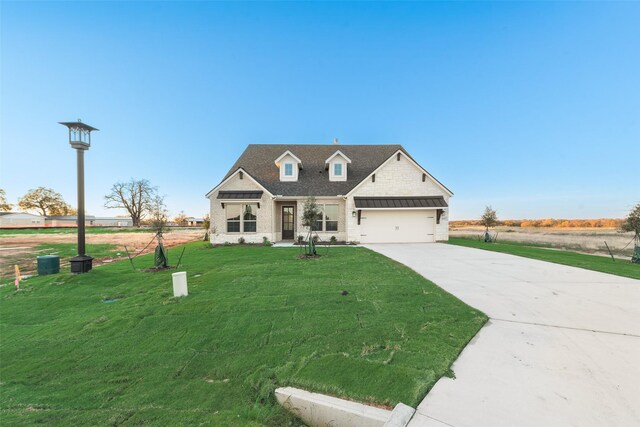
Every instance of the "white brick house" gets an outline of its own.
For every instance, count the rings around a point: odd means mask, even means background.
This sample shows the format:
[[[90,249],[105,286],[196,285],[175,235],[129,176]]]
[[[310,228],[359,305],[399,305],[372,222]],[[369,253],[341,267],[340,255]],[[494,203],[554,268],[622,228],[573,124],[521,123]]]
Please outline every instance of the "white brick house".
[[[293,240],[309,231],[302,226],[301,216],[304,204],[309,196],[314,196],[323,213],[315,228],[321,240],[328,240],[334,235],[338,241],[370,243],[434,242],[448,240],[448,202],[453,193],[425,170],[399,145],[249,145],[221,182],[205,196],[210,199],[211,243],[237,242],[241,236],[248,242],[260,243],[265,238],[271,241]]]

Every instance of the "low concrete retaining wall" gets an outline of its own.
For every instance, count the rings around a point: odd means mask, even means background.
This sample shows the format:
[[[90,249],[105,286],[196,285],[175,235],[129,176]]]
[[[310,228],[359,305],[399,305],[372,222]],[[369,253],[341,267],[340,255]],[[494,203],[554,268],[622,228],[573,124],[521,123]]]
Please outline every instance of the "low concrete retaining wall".
[[[408,406],[400,403],[391,411],[369,406],[359,403],[307,391],[291,387],[276,388],[275,394],[279,403],[311,426],[316,427],[403,427],[407,425],[416,410]]]

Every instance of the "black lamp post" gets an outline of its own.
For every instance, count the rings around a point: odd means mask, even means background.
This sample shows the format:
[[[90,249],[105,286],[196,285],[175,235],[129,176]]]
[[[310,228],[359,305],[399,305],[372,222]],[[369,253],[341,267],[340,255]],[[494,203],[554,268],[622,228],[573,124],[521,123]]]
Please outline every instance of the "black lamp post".
[[[69,143],[77,152],[77,225],[78,255],[70,259],[71,269],[71,273],[84,273],[89,272],[92,268],[92,257],[85,254],[85,222],[84,199],[84,151],[88,150],[90,146],[90,132],[99,130],[84,123],[83,124],[79,118],[77,122],[58,122],[69,128]]]

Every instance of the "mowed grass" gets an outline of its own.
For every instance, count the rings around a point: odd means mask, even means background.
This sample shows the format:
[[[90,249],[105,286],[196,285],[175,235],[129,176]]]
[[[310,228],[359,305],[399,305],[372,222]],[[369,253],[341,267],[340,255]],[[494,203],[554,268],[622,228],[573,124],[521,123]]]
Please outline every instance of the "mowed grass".
[[[49,228],[26,228],[22,229],[10,228],[6,228],[0,229],[0,236],[5,235],[21,235],[44,234],[77,234],[77,228],[73,227],[51,227]],[[123,227],[109,227],[89,226],[85,228],[85,234],[103,234],[126,233],[136,233],[140,232],[145,233],[153,232],[153,230],[149,228]]]
[[[243,246],[211,248],[202,242],[188,243],[181,269],[188,272],[189,297],[172,298],[171,271],[152,273],[134,272],[127,261],[100,267],[85,275],[63,274],[26,279],[20,292],[8,284],[0,288],[1,367],[0,414],[4,425],[46,424],[51,425],[301,425],[274,401],[274,388],[289,385],[361,401],[390,406],[400,402],[415,406],[442,375],[451,374],[449,367],[463,348],[486,321],[486,317],[404,266],[364,248],[333,248],[319,259],[299,260],[298,249]],[[150,255],[137,259],[139,267],[153,264]]]
[[[598,256],[534,246],[527,243],[502,241],[503,242],[487,243],[475,239],[465,238],[457,238],[451,237],[448,243],[463,246],[499,252],[582,268],[607,273],[636,279],[640,279],[640,265],[632,263],[628,260],[616,259],[615,261],[608,257]]]

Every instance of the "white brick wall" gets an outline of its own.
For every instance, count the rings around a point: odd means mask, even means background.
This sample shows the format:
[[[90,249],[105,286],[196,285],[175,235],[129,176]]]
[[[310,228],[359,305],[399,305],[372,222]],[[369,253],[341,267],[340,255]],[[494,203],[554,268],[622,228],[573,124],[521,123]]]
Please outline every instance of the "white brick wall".
[[[353,241],[360,241],[360,227],[357,223],[357,217],[353,218],[351,212],[356,211],[353,197],[382,197],[387,196],[391,197],[408,196],[443,196],[445,201],[449,202],[449,194],[427,175],[426,181],[422,182],[423,172],[418,168],[405,156],[401,154],[399,162],[394,156],[381,168],[376,172],[375,183],[369,178],[349,196],[346,204],[348,240]],[[445,208],[445,218],[441,219],[440,224],[436,224],[436,240],[441,241],[448,240],[448,208]]]
[[[316,204],[338,204],[338,232],[324,232],[318,231],[317,234],[322,241],[330,241],[331,237],[335,236],[338,241],[347,241],[346,224],[345,220],[346,216],[346,212],[345,210],[346,204],[343,198],[330,198],[326,199],[320,198],[316,198]],[[302,215],[306,199],[298,201],[296,209],[297,213],[296,224],[296,240],[298,235],[302,235],[306,238],[309,229],[302,225]],[[316,231],[312,234],[315,235]]]
[[[210,239],[211,243],[218,244],[228,242],[237,244],[240,237],[244,237],[246,242],[257,243],[262,243],[264,237],[274,242],[275,234],[273,230],[273,202],[270,195],[264,191],[260,201],[260,207],[257,211],[257,215],[256,233],[227,233],[225,209],[222,208],[221,203],[235,203],[232,201],[217,199],[219,191],[248,191],[252,190],[265,191],[245,174],[244,179],[240,179],[238,173],[215,192],[210,195],[210,208],[211,226]]]
[[[338,241],[359,241],[361,231],[356,218],[351,214],[356,210],[353,197],[436,196],[442,196],[449,203],[449,194],[428,176],[422,183],[423,172],[418,168],[405,156],[401,155],[399,162],[394,155],[376,174],[375,183],[369,177],[346,201],[342,198],[318,198],[317,203],[339,204],[338,232],[318,232],[320,238],[327,241],[334,235]],[[245,174],[243,180],[237,174],[215,192],[210,195],[211,235],[210,239],[212,243],[237,243],[240,237],[244,237],[247,242],[261,243],[264,236],[273,242],[281,239],[280,226],[275,222],[280,220],[279,213],[275,212],[274,207],[279,209],[282,204],[276,204],[266,192],[264,191],[257,214],[257,233],[226,233],[226,212],[221,206],[222,200],[217,199],[218,191],[223,190],[234,190],[241,191],[256,190],[265,191]],[[307,234],[301,219],[305,198],[290,202],[296,205],[296,230],[295,237]],[[445,208],[445,213],[439,224],[436,224],[436,241],[448,241],[448,208]]]

